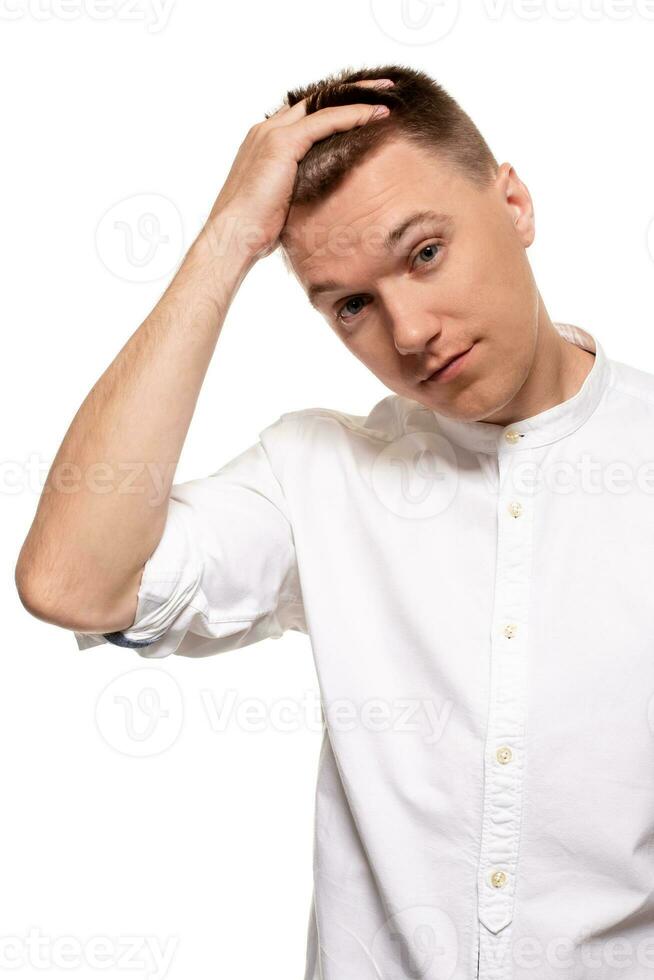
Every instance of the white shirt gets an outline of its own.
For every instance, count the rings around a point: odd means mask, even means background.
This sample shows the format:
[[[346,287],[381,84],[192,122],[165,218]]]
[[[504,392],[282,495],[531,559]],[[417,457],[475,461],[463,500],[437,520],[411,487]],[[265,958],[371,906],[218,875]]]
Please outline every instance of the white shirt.
[[[315,660],[325,723],[315,798],[314,890],[309,923],[305,980],[530,980],[652,977],[654,972],[654,375],[607,358],[597,338],[578,327],[556,323],[562,337],[596,354],[592,368],[575,396],[530,418],[507,426],[450,419],[393,393],[363,417],[318,407],[287,413],[261,432],[258,441],[211,476],[173,486],[163,538],[145,567],[134,626],[112,640],[136,645],[142,657],[207,656],[296,629],[308,635]],[[103,636],[75,633],[80,650],[105,641]]]

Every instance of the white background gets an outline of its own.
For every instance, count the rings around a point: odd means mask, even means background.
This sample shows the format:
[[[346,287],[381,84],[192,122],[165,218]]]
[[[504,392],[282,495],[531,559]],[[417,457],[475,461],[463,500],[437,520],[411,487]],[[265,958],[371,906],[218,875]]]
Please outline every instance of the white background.
[[[654,146],[652,140],[654,2],[631,0],[537,0],[427,4],[420,0],[333,0],[329,3],[165,0],[163,10],[146,0],[0,0],[1,161],[2,411],[3,668],[0,689],[3,800],[1,809],[0,968],[15,977],[200,980],[207,978],[302,980],[310,896],[314,789],[320,735],[315,710],[318,689],[309,640],[297,633],[199,661],[176,657],[153,663],[112,645],[79,652],[72,634],[27,615],[12,585],[15,561],[35,510],[45,473],[74,414],[91,387],[155,303],[205,218],[248,128],[279,105],[286,90],[339,69],[397,63],[424,69],[444,85],[476,121],[497,157],[514,165],[535,199],[537,238],[529,254],[549,314],[595,332],[608,356],[654,372],[653,293]],[[232,305],[203,388],[175,480],[208,474],[253,442],[259,431],[285,411],[321,405],[364,414],[389,391],[349,353],[309,304],[277,253],[255,266]],[[268,719],[253,731],[241,713],[255,698]],[[146,951],[145,940],[172,958],[166,970]],[[283,726],[274,713],[287,702],[296,714]],[[159,242],[138,219],[153,213]],[[222,731],[218,714],[228,698]]]

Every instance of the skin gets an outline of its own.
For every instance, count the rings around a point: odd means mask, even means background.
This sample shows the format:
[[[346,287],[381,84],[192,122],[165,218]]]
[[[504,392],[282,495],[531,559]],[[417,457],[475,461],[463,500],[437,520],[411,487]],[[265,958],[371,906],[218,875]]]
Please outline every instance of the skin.
[[[509,162],[501,165],[492,184],[480,189],[444,158],[400,138],[384,143],[361,162],[325,200],[291,208],[281,238],[289,266],[308,296],[311,285],[333,279],[344,287],[317,295],[312,302],[349,350],[391,390],[442,414],[467,421],[483,420],[503,426],[532,416],[575,395],[592,366],[595,356],[563,339],[551,322],[535,282],[526,252],[535,236],[534,211],[529,191]],[[426,218],[412,228],[386,253],[381,246],[381,235],[415,212],[427,210],[451,216],[451,223]],[[450,380],[424,382],[424,376],[474,343],[459,373]]]
[[[203,380],[232,301],[250,269],[286,239],[291,243],[296,272],[306,289],[315,278],[338,277],[346,284],[342,300],[364,291],[372,301],[356,326],[329,320],[351,351],[393,390],[443,412],[470,419],[517,420],[568,398],[579,388],[593,358],[558,337],[539,298],[524,252],[533,238],[533,211],[527,190],[508,165],[503,165],[493,188],[480,191],[438,159],[401,142],[387,143],[351,172],[329,199],[308,209],[289,208],[298,165],[314,142],[357,126],[374,125],[373,106],[363,103],[328,107],[307,115],[305,99],[249,128],[208,219],[163,295],[92,387],[70,423],[49,472],[39,505],[16,564],[15,579],[21,602],[32,615],[64,627],[94,634],[126,629],[133,625],[144,566],[162,537],[172,481]],[[453,229],[422,228],[396,245],[393,254],[383,254],[366,233],[389,229],[410,210],[425,206],[451,212]],[[464,372],[448,384],[420,383],[421,376],[474,340],[476,344]],[[414,271],[408,259],[441,238],[442,250],[433,269]],[[338,248],[332,233],[343,225],[354,238],[354,248]],[[338,298],[335,294],[319,298],[325,316]],[[373,86],[385,83],[378,79],[359,84]]]
[[[274,250],[287,216],[298,165],[314,142],[354,127],[373,124],[374,105],[359,103],[328,107],[307,115],[305,99],[290,107],[286,105],[248,130],[206,222],[163,295],[94,384],[70,423],[51,467],[34,517],[16,564],[15,579],[19,597],[27,610],[44,621],[83,632],[102,633],[129,628],[134,622],[145,563],[160,540],[166,522],[172,481],[200,389],[232,301],[254,263]],[[380,80],[360,83],[374,88]]]

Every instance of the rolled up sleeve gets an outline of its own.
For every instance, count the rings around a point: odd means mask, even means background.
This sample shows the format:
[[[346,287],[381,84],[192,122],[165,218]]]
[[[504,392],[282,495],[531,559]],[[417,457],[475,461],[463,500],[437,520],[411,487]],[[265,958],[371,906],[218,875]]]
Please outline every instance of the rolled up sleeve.
[[[292,526],[281,485],[276,476],[261,438],[270,430],[264,430],[257,441],[210,476],[172,485],[163,535],[145,565],[138,593],[136,615],[131,628],[113,634],[74,633],[80,651],[107,642],[134,649],[141,657],[162,658],[174,653],[187,656],[206,656],[271,638],[279,638],[288,628],[306,632],[306,627]]]

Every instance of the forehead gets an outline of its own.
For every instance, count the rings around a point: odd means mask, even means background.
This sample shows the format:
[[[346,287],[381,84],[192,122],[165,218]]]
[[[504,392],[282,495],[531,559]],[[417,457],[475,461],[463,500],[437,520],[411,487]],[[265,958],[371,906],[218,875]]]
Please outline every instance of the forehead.
[[[416,219],[405,232],[406,236],[437,224],[450,232],[473,189],[451,164],[435,152],[402,140],[394,140],[379,147],[351,170],[337,187],[324,199],[311,204],[291,207],[280,239],[293,269],[308,294],[316,279],[343,278],[345,273],[356,274],[357,269],[385,260],[401,242],[401,234],[410,218]]]

